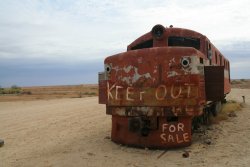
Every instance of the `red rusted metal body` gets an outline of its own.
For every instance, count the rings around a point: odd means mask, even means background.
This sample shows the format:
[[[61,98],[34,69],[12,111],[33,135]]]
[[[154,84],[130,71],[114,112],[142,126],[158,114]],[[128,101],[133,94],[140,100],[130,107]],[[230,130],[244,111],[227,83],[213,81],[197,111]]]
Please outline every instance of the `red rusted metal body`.
[[[192,30],[177,28],[165,28],[160,25],[155,25],[151,32],[147,33],[129,45],[126,52],[111,56],[106,58],[104,62],[105,66],[105,71],[99,74],[99,103],[106,104],[106,113],[112,116],[112,128],[111,139],[115,142],[123,144],[142,147],[161,148],[179,147],[191,145],[191,140],[192,120],[196,117],[201,116],[207,105],[212,102],[218,102],[224,99],[225,95],[230,92],[230,79],[229,62],[210,42],[205,36]]]

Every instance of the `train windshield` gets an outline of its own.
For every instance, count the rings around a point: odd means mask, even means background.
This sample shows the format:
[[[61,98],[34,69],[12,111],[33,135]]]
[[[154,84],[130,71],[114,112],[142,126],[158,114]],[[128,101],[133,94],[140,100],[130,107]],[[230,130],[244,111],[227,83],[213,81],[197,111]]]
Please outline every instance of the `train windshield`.
[[[188,47],[192,47],[198,50],[200,49],[200,40],[199,38],[185,37],[170,36],[168,39],[168,46],[179,46]]]
[[[153,47],[153,39],[152,39],[145,41],[136,45],[131,48],[131,50],[141,49],[145,48],[149,48]]]

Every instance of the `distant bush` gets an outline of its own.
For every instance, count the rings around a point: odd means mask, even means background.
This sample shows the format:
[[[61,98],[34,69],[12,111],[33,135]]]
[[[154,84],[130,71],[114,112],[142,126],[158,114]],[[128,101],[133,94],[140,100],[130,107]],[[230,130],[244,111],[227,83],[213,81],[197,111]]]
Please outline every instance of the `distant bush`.
[[[84,96],[82,95],[89,96],[96,96],[98,94],[95,92],[79,92],[79,98],[82,98]]]
[[[21,94],[31,95],[33,93],[30,91],[22,91]]]
[[[12,89],[22,89],[16,85],[12,85],[11,88]]]
[[[4,90],[4,88],[0,87],[0,94],[3,94]]]
[[[236,80],[232,80],[231,83],[232,84],[241,84],[241,81]]]
[[[94,92],[86,92],[85,95],[96,95],[96,93]]]
[[[13,85],[13,86],[10,87],[12,88],[0,88],[0,94],[18,94],[22,93],[22,91],[21,87],[15,86],[17,85]]]

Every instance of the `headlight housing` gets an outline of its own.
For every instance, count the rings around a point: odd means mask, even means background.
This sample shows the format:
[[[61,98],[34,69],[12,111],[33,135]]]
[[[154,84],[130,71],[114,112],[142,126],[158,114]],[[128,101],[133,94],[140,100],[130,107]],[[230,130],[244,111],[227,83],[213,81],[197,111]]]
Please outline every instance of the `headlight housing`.
[[[151,31],[153,37],[158,40],[162,39],[164,35],[165,31],[165,27],[159,24],[158,24],[154,26]]]
[[[188,57],[184,57],[181,59],[181,63],[182,67],[187,68],[188,68],[191,62],[191,59]]]

